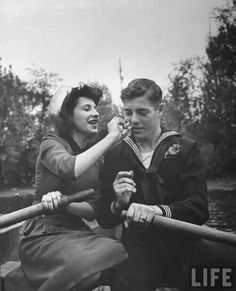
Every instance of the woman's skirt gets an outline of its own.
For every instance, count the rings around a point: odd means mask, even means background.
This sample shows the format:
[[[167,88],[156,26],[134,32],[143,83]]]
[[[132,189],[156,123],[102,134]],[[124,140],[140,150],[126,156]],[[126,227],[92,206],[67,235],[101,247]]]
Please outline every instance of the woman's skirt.
[[[119,241],[96,234],[88,228],[76,229],[76,227],[60,226],[55,225],[45,222],[41,219],[35,218],[26,223],[21,231],[20,248],[19,250],[23,272],[31,285],[35,287],[37,291],[51,291],[55,290],[66,291],[78,284],[84,279],[91,275],[108,269],[117,265],[127,258],[127,253]]]

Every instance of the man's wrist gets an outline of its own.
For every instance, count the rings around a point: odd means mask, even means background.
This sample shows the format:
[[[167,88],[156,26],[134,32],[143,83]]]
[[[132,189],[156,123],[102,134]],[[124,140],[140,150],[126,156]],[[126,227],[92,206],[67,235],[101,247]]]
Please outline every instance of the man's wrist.
[[[120,215],[122,211],[122,209],[117,205],[117,201],[115,200],[114,200],[111,205],[111,209],[112,213],[116,215]]]
[[[154,207],[154,211],[155,209],[158,213],[160,211],[162,212],[162,216],[169,218],[173,217],[172,216],[172,213],[170,207],[166,205],[155,205]]]
[[[160,205],[154,205],[153,204],[152,209],[155,211],[156,215],[163,216],[164,216],[164,215],[163,211],[161,207],[158,206]]]

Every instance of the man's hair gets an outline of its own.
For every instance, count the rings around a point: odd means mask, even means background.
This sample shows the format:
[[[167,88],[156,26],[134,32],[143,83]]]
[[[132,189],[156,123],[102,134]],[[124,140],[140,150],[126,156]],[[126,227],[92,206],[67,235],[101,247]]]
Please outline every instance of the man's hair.
[[[122,101],[129,100],[146,95],[150,101],[150,102],[158,106],[159,104],[162,100],[162,91],[160,87],[153,81],[149,79],[142,78],[138,78],[131,81],[126,88],[122,90],[121,95],[121,99]]]

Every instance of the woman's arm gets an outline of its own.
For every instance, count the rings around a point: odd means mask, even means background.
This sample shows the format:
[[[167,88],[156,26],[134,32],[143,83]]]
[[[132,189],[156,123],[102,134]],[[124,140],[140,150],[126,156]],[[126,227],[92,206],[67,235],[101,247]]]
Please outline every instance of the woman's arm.
[[[123,123],[122,119],[118,117],[114,117],[108,124],[108,134],[100,141],[90,148],[84,152],[76,156],[75,164],[74,169],[74,174],[76,178],[83,174],[86,170],[90,168],[104,153],[116,143],[122,140],[126,134],[128,130],[123,130],[122,132],[121,125]]]
[[[108,133],[103,139],[87,150],[77,155],[73,155],[59,139],[52,138],[54,139],[49,138],[45,139],[41,145],[40,150],[40,160],[43,165],[53,173],[58,176],[62,178],[68,179],[72,179],[77,178],[89,169],[104,153],[117,144],[126,136],[129,130],[128,126],[125,128],[122,126],[123,122],[122,118],[114,117],[108,124]]]
[[[66,212],[77,217],[84,218],[89,221],[91,221],[95,219],[95,214],[94,210],[92,206],[86,202],[73,202],[68,205],[65,210],[66,210]]]

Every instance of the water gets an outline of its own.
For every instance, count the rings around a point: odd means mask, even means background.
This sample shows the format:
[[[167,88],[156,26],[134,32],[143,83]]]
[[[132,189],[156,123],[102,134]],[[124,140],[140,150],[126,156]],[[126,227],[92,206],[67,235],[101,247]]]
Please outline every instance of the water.
[[[236,233],[236,191],[231,191],[213,190],[215,191],[210,191],[208,195],[209,206],[210,218],[206,224],[216,229]]]

